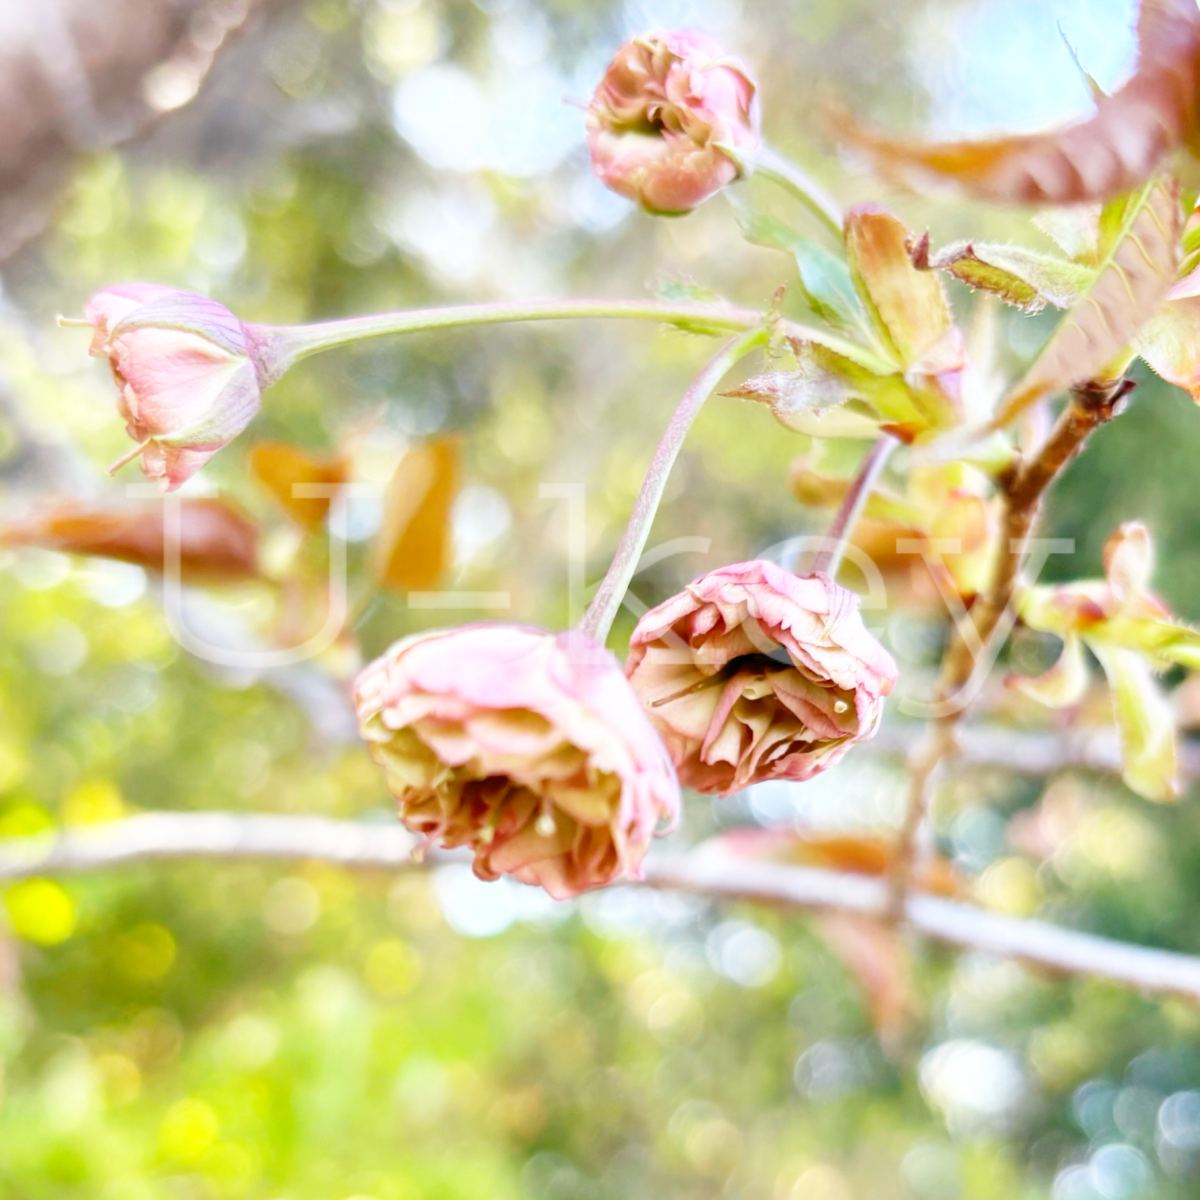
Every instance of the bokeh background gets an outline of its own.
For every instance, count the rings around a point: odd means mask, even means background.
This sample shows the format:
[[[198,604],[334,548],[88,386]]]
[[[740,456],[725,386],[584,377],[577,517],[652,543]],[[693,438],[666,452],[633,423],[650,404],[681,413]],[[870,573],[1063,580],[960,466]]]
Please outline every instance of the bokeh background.
[[[5,890],[0,948],[0,1196],[14,1200],[660,1200],[664,1197],[793,1200],[1184,1200],[1200,1188],[1200,1012],[1100,982],[1053,979],[1005,961],[884,939],[847,961],[848,932],[803,917],[619,888],[563,905],[507,882],[483,886],[459,865],[389,876],[313,865],[148,864],[81,878],[27,880]],[[886,128],[946,133],[1036,127],[1088,111],[1088,93],[1065,42],[1104,86],[1130,68],[1132,4],[1121,0],[715,0],[611,3],[559,0],[2,0],[0,31],[0,525],[24,522],[53,499],[123,504],[125,481],[102,471],[127,445],[103,366],[86,356],[86,331],[54,325],[104,284],[137,277],[213,293],[247,319],[280,323],[443,303],[572,295],[643,296],[696,286],[761,306],[795,270],[782,255],[746,244],[724,197],[681,220],[652,220],[602,189],[588,172],[580,109],[618,41],[649,26],[689,24],[715,33],[759,71],[767,133],[846,200],[883,200],[940,243],[976,233],[1049,245],[1018,215],[889,195],[824,141],[820,104],[832,95]],[[274,389],[252,431],[212,461],[205,478],[257,526],[265,576],[195,589],[189,603],[217,640],[259,645],[320,618],[278,580],[321,572],[322,536],[306,537],[251,469],[255,441],[282,441],[316,457],[349,456],[357,478],[384,483],[410,448],[455,435],[461,450],[446,587],[510,593],[517,618],[553,626],[567,620],[567,513],[538,484],[585,482],[588,580],[601,575],[664,419],[707,351],[703,339],[638,325],[591,323],[424,334],[306,362]],[[276,673],[218,669],[184,654],[166,628],[155,573],[133,564],[17,546],[0,553],[0,837],[17,838],[147,810],[246,810],[391,820],[384,782],[352,735],[344,686],[357,661],[411,630],[479,615],[415,610],[386,588],[361,611],[357,630],[318,660]],[[934,809],[940,844],[980,903],[1144,943],[1200,952],[1200,824],[1193,801],[1152,809],[1105,776],[1067,769],[1039,779],[975,763],[950,775]],[[1053,496],[1051,531],[1078,539],[1078,554],[1050,564],[1058,577],[1098,574],[1101,541],[1118,520],[1146,519],[1159,540],[1158,588],[1179,615],[1200,620],[1199,416],[1183,394],[1143,377],[1129,414],[1101,432]],[[708,537],[711,549],[670,558],[639,577],[634,591],[651,604],[697,573],[822,526],[788,489],[789,464],[817,450],[752,406],[715,398],[697,422],[652,538]],[[807,832],[879,834],[899,820],[899,750],[916,734],[895,722],[882,741],[815,783],[689,803],[682,843],[740,825],[799,822]],[[934,670],[942,627],[937,610],[903,605],[875,615],[914,688]],[[1023,362],[1046,334],[1050,318],[1000,318],[1002,360]],[[364,571],[384,506],[368,499],[350,509],[351,561]],[[791,216],[787,204],[753,180],[736,190]],[[844,470],[854,448],[833,446],[821,461]]]

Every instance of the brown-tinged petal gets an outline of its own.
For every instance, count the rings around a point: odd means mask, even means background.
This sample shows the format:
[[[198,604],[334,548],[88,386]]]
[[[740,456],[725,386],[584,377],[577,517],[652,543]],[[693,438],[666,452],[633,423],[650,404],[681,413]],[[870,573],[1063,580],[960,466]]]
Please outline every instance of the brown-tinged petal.
[[[506,874],[563,898],[635,873],[652,837],[679,817],[678,785],[667,755],[614,659],[579,635],[554,635],[535,629],[496,623],[405,638],[363,671],[355,686],[362,734],[397,800],[406,826],[446,846],[469,846],[474,853],[476,874],[487,880]]]

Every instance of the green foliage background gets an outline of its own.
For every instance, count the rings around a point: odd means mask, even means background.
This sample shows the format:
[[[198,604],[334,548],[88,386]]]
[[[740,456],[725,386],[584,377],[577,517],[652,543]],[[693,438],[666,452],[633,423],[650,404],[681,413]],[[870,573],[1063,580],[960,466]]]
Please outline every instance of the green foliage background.
[[[1164,1125],[1162,1101],[1200,1087],[1200,1015],[1190,1005],[913,944],[919,1014],[902,1045],[880,1046],[865,999],[810,920],[622,890],[559,906],[502,884],[481,893],[457,867],[385,878],[316,865],[161,864],[8,888],[0,953],[0,1196],[14,1200],[457,1200],[768,1197],[778,1200],[1042,1200],[1194,1197],[1198,1121]],[[681,280],[760,306],[792,274],[784,258],[744,244],[723,198],[680,221],[586,217],[598,205],[579,147],[531,178],[430,167],[395,132],[393,90],[440,57],[484,80],[522,70],[502,48],[522,33],[570,78],[590,81],[637,12],[551,0],[535,5],[319,0],[284,7],[223,59],[204,94],[143,143],[83,161],[47,232],[7,272],[1,329],[3,501],[14,514],[62,486],[119,497],[100,472],[126,445],[107,382],[78,331],[52,325],[104,283],[142,277],[212,292],[247,319],[280,322],[509,295],[642,295]],[[147,809],[276,811],[389,821],[383,782],[358,745],[324,728],[274,680],[211,671],[179,650],[138,572],[32,551],[0,558],[0,836],[17,837]],[[465,483],[506,508],[512,526],[456,571],[455,587],[510,590],[520,619],[554,625],[566,621],[565,515],[538,497],[538,481],[587,480],[589,579],[603,571],[664,416],[706,351],[700,338],[595,324],[427,335],[312,360],[276,387],[251,433],[212,462],[211,479],[251,513],[279,523],[246,471],[250,437],[279,437],[326,452],[378,412],[393,445],[448,429],[466,435]],[[1107,780],[1065,774],[1049,784],[1082,796],[1080,825],[1046,863],[1025,858],[1005,836],[1008,819],[1038,801],[1043,784],[981,769],[956,775],[938,801],[943,846],[1000,906],[1137,941],[1200,953],[1200,824],[1193,802],[1152,810]],[[971,6],[829,3],[704,10],[761,71],[768,132],[855,199],[878,191],[817,154],[817,96],[826,85],[897,126],[920,115],[916,46],[949,62],[960,47],[929,48],[927,33]],[[1094,575],[1103,538],[1119,519],[1146,518],[1160,541],[1159,590],[1183,618],[1200,618],[1195,479],[1200,420],[1183,394],[1145,380],[1128,415],[1103,432],[1054,495],[1051,532],[1079,539],[1079,556],[1052,571]],[[737,560],[822,522],[789,498],[785,470],[807,444],[752,407],[714,400],[692,435],[653,536],[712,538],[709,554],[667,561],[636,585],[651,603],[704,567]],[[837,828],[885,827],[897,816],[898,764],[876,757],[812,787],[819,801],[690,801],[683,841],[794,807]],[[929,1065],[938,1045],[991,1047],[1024,1089],[1007,1103],[986,1071],[946,1100]],[[970,233],[1035,237],[1017,218],[889,198],[917,229],[929,222],[939,243]],[[361,629],[365,655],[432,618],[392,599],[373,607]],[[467,265],[448,263],[435,234],[459,219],[484,225]],[[214,602],[253,623],[266,601],[251,587],[223,590]],[[1009,339],[1014,363],[1049,328],[1035,322]],[[336,690],[342,662],[312,667]],[[26,468],[39,443],[52,467]],[[410,198],[430,197],[422,228]]]

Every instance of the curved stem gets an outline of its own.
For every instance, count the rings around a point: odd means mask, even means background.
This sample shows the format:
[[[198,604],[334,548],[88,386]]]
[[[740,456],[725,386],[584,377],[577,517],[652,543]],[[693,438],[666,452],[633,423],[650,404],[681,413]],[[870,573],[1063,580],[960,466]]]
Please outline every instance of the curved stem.
[[[818,217],[840,242],[843,236],[843,213],[841,207],[823,187],[811,178],[788,158],[764,143],[759,149],[755,162],[755,171],[783,187]]]
[[[629,300],[566,299],[525,303],[493,303],[412,310],[342,319],[299,326],[246,325],[255,346],[261,385],[268,386],[299,360],[324,350],[378,337],[465,326],[581,318],[635,319],[655,321],[689,331],[710,335],[744,330],[758,325],[763,318],[759,312],[718,304],[690,304]]]
[[[835,579],[841,564],[847,544],[880,475],[898,440],[890,434],[882,434],[874,444],[864,460],[831,525],[822,547],[813,558],[809,568],[810,573],[824,573]]]
[[[732,366],[754,348],[766,342],[770,331],[762,325],[728,342],[700,373],[687,390],[671,418],[655,452],[619,545],[605,576],[577,627],[599,644],[604,644],[640,558],[672,468],[688,431],[704,402]]]

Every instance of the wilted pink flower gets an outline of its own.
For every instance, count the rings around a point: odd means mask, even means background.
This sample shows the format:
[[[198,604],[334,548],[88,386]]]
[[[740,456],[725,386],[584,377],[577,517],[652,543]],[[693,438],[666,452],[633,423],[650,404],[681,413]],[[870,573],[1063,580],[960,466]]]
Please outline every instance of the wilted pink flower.
[[[469,846],[474,852],[474,872],[485,881],[509,874],[563,899],[637,871],[660,822],[675,823],[680,809],[679,787],[669,758],[613,657],[579,634],[552,634],[538,629],[501,624],[481,624],[405,638],[362,671],[355,685],[360,731],[385,771],[405,826],[446,847]]]
[[[618,49],[588,106],[586,124],[593,171],[606,186],[653,212],[668,214],[686,213],[739,176],[740,166],[720,148],[751,152],[760,142],[760,121],[755,84],[741,60],[726,54],[714,40],[696,32],[656,32],[631,40]]]
[[[240,433],[259,410],[262,386],[247,330],[227,308],[204,296],[168,287],[138,283],[115,286],[91,297],[84,314],[94,330],[90,354],[107,357],[120,390],[118,408],[137,447],[113,465],[113,470],[140,455],[145,474],[168,492],[179,487],[214,454]]]
[[[863,625],[856,596],[821,574],[800,578],[769,562],[755,561],[725,567],[696,579],[682,592],[641,617],[632,637],[626,673],[665,741],[684,784],[705,793],[726,794],[767,779],[807,780],[837,762],[852,744],[873,736],[897,672],[894,661]]]

